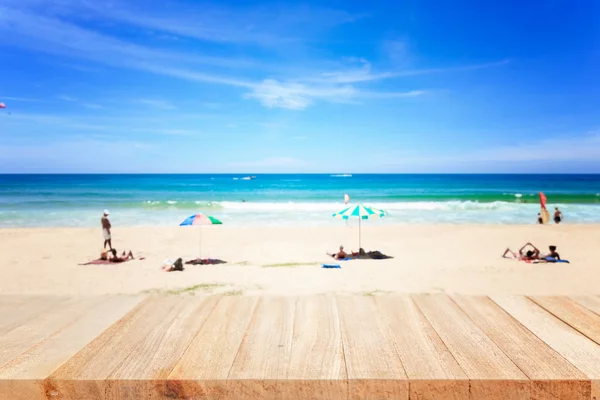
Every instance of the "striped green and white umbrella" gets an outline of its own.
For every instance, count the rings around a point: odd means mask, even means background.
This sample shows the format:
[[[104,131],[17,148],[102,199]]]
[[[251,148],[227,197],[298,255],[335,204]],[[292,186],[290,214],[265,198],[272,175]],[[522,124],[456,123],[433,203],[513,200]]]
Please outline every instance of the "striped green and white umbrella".
[[[365,219],[364,220],[372,218],[380,218],[385,215],[385,211],[381,210],[375,208],[367,207],[361,204],[348,207],[338,212],[333,214],[333,218],[334,217],[347,220],[351,218],[358,218],[359,222],[359,250],[361,247],[361,220]]]

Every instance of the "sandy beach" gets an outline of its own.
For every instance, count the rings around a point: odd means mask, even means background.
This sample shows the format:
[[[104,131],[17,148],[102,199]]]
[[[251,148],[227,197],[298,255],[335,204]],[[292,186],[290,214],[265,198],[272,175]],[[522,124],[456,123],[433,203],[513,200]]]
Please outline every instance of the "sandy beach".
[[[113,228],[113,244],[119,251],[127,249],[146,259],[114,265],[77,265],[98,258],[102,245],[100,229],[78,228],[1,229],[0,233],[1,267],[0,294],[69,295],[130,294],[153,291],[184,295],[203,293],[297,295],[327,293],[356,293],[368,295],[391,293],[431,293],[558,295],[597,294],[598,270],[597,251],[600,234],[600,225],[499,226],[485,225],[413,225],[379,226],[366,224],[361,231],[365,250],[378,250],[395,258],[387,260],[357,260],[342,262],[342,269],[322,269],[319,264],[332,261],[325,253],[344,243],[347,250],[357,250],[357,227],[264,227],[248,228],[219,226],[198,228],[158,227]],[[507,245],[515,251],[528,240],[546,251],[548,245],[556,245],[562,257],[570,260],[571,264],[530,264],[500,258]],[[202,233],[202,256],[226,260],[228,264],[207,266],[187,266],[184,272],[165,273],[159,269],[163,260],[181,257],[185,260],[199,256],[199,233]]]

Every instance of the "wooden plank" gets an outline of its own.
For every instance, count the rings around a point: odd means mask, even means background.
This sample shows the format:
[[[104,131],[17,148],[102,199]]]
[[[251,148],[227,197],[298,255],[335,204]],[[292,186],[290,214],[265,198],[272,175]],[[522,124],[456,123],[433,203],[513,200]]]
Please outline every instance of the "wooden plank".
[[[99,302],[71,324],[55,333],[5,365],[0,370],[0,399],[23,400],[44,400],[55,391],[50,387],[44,388],[44,380],[48,376],[98,335],[123,316],[142,300],[143,296],[107,296],[99,298]]]
[[[372,297],[338,296],[337,301],[339,313],[343,347],[348,377],[348,399],[379,399],[390,398],[407,400],[409,396],[409,386],[408,379],[399,356],[396,352],[387,328],[378,318],[376,304]]]
[[[574,301],[566,297],[548,296],[531,296],[530,299],[550,313],[598,344],[600,344],[600,316]]]
[[[11,296],[6,303],[2,305],[0,323],[0,336],[5,334],[27,322],[45,313],[59,309],[60,305],[70,300],[66,297],[51,296],[49,297],[31,296],[15,297]]]
[[[48,377],[46,384],[56,392],[61,400],[98,399],[105,399],[105,394],[110,387],[106,380],[127,358],[141,343],[157,329],[161,329],[163,321],[182,301],[180,297],[173,296],[165,297],[152,297],[145,300],[124,317],[89,344]]]
[[[600,347],[595,343],[527,298],[510,296],[493,296],[492,300],[533,333],[560,354],[588,377],[591,381],[592,398],[600,398]]]
[[[93,298],[72,299],[66,300],[57,298],[49,298],[46,302],[51,309],[46,312],[36,312],[31,314],[28,319],[18,326],[4,334],[0,338],[0,366],[4,365],[28,350],[84,314],[100,300],[98,298],[92,297]],[[40,305],[36,303],[34,308],[39,311]]]
[[[204,324],[180,360],[176,364],[168,378],[167,388],[172,398],[229,399],[227,380],[230,371],[256,307],[258,297],[243,297],[233,296],[222,298]],[[231,393],[237,392],[233,387]]]
[[[583,306],[597,314],[600,315],[600,297],[596,296],[571,296],[571,300],[572,299]]]
[[[461,296],[453,296],[454,300],[459,306],[484,333],[526,374],[532,380],[531,391],[531,397],[538,400],[563,399],[591,399],[591,382],[584,374],[567,361],[559,354],[517,321],[491,300],[487,297]]]
[[[293,333],[290,360],[287,373],[287,384],[282,394],[283,398],[306,399],[314,399],[345,400],[347,396],[347,374],[345,365],[337,304],[333,295],[325,296],[308,296],[299,298],[296,305],[295,326]]]
[[[214,309],[221,297],[217,296],[196,296],[184,298],[178,297],[178,303],[147,336],[143,338],[126,358],[107,378],[107,388],[105,394],[106,398],[118,398],[147,399],[169,397],[170,391],[165,384],[168,377],[177,363],[200,330],[208,317]]]
[[[411,399],[422,399],[441,400],[452,399],[461,400],[469,397],[469,380],[464,372],[420,310],[408,296],[376,296],[375,300],[378,310],[378,315],[383,323],[388,329],[410,382],[409,386]]]
[[[287,371],[290,361],[292,338],[293,334],[296,297],[264,297],[259,301],[238,352],[228,377],[228,397],[234,399],[270,399],[281,398],[287,376]]]
[[[471,399],[530,399],[530,382],[526,375],[494,344],[447,295],[414,295],[413,299],[436,331],[465,372],[471,383]]]

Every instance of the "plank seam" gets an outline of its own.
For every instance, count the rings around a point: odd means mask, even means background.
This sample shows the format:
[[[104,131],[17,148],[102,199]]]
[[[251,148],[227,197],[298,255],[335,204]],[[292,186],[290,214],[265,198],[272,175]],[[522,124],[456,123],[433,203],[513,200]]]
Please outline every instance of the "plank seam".
[[[456,363],[461,369],[467,378],[468,378],[468,374],[456,358],[452,352],[437,331],[431,322],[427,317],[418,304],[414,299],[412,295],[409,298],[416,308],[419,313],[423,316],[429,325],[438,337],[450,355],[452,356]],[[468,379],[469,384],[469,392],[470,394],[471,379]]]
[[[516,366],[523,374],[523,375],[527,377],[531,384],[532,380],[530,376],[516,364],[510,356],[489,336],[465,310],[461,308],[459,304],[454,300],[453,296],[449,296],[450,300],[460,309],[463,314],[467,316],[480,331],[506,356],[506,358],[510,360],[512,364]],[[517,323],[526,329],[518,320],[515,320]],[[503,312],[507,312],[500,307],[499,307]],[[486,299],[489,299],[489,297],[485,296]],[[510,317],[514,319],[511,315]],[[548,345],[545,342],[543,343]]]
[[[176,368],[179,363],[184,356],[187,352],[189,348],[202,330],[207,321],[215,310],[217,306],[220,302],[222,300],[222,296],[209,295],[205,298],[205,302],[209,298],[214,296],[218,298],[210,312],[206,317],[200,326],[193,338],[189,342],[185,349],[181,352],[181,356],[177,360],[177,361],[173,363],[173,368]],[[165,381],[168,381],[174,369],[166,375]]]
[[[138,347],[143,340],[150,336],[150,332],[139,339],[135,346],[132,347],[132,348],[118,365],[109,372],[104,380],[106,380],[110,377],[128,360],[130,356]],[[173,309],[177,307],[177,304],[174,303],[168,310],[169,311],[164,314],[168,315]],[[130,313],[126,314],[127,315]]]
[[[340,311],[338,301],[338,296],[334,295],[334,303],[337,311],[338,321],[338,327],[340,331],[340,338],[342,350],[342,354],[344,363],[344,367],[346,372],[346,380],[345,378],[346,386],[346,398],[349,399],[350,397],[350,379],[348,373],[348,365],[346,355],[346,350],[344,346],[344,332],[341,321],[340,315]]]
[[[600,316],[600,312],[593,309],[580,302],[578,299],[578,297],[569,297],[567,298],[576,303],[587,310],[595,314]],[[591,297],[593,298],[595,296],[585,296],[587,297]]]
[[[236,352],[236,354],[230,367],[227,376],[226,381],[230,381],[230,375],[238,357],[243,344],[246,339],[248,335],[248,327],[251,325],[255,318],[259,309],[259,307],[262,303],[264,298],[260,296],[254,307],[251,318],[250,318],[247,326],[241,341]]]
[[[519,324],[542,342],[556,353],[564,360],[574,368],[580,372],[585,376],[589,376],[587,374],[572,363],[560,352],[543,339],[538,336],[525,325],[523,324],[516,318],[506,310],[492,298],[488,297],[489,299],[505,313]],[[537,305],[537,303],[531,302],[540,308],[544,311],[546,310]],[[523,296],[526,300],[530,301],[527,296]],[[559,318],[558,320],[562,322]]]
[[[553,312],[549,309],[545,307],[534,299],[528,296],[525,296],[528,300],[532,302],[544,310],[557,319],[561,321],[591,341],[597,344],[598,345],[600,345],[600,342],[590,337],[576,327],[572,325],[567,321],[562,318]]]
[[[71,298],[62,296],[55,297],[61,300],[59,303],[55,304],[51,304],[47,307],[45,307],[41,310],[40,311],[33,314],[28,318],[24,320],[20,323],[16,325],[8,330],[4,332],[0,332],[1,335],[5,335],[20,327],[25,324],[34,319],[35,319],[41,314],[47,311],[52,308],[63,305],[71,300]]]
[[[58,334],[74,324],[86,316],[85,312],[74,319],[69,321],[69,322],[47,336],[39,342],[29,348],[14,358],[10,360],[4,364],[0,366],[0,370],[4,368],[16,359],[38,347]],[[92,302],[91,306],[86,310],[93,311],[96,307],[100,305],[101,301],[96,298],[93,299],[97,301]],[[56,367],[55,370],[61,367],[64,363]],[[62,304],[65,305],[65,303]]]

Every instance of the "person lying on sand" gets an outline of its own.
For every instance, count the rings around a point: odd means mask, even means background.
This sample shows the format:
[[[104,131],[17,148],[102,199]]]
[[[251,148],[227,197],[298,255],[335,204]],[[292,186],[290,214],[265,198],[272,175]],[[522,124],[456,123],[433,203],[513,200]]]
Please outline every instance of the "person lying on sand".
[[[172,264],[165,264],[160,268],[164,271],[167,272],[178,271],[182,271],[184,270],[183,266],[183,262],[181,258],[179,258]]]
[[[336,260],[344,259],[348,257],[348,255],[344,250],[344,248],[341,244],[337,253],[327,253],[328,255],[332,257]]]
[[[502,256],[504,258],[516,259],[518,260],[529,261],[539,259],[540,253],[539,249],[537,249],[532,243],[527,243],[520,249],[518,254],[507,248]],[[532,248],[528,250],[525,250],[528,246]]]
[[[124,250],[121,256],[117,256],[117,252],[116,249],[112,249],[111,252],[111,257],[109,257],[109,261],[115,263],[125,262],[126,261],[130,259],[134,259],[134,257],[131,250],[128,254]]]

